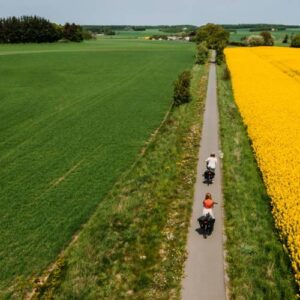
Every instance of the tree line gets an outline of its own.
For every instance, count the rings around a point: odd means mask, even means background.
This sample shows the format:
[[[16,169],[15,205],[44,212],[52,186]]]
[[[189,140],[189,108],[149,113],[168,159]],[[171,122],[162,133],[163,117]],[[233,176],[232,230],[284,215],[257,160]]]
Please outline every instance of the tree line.
[[[63,25],[53,23],[46,19],[36,16],[23,16],[21,17],[16,17],[0,18],[0,43],[50,43],[58,41],[62,39],[75,42],[81,42],[86,35],[81,26],[74,24],[67,23]]]
[[[300,26],[298,25],[294,25],[274,24],[269,24],[259,23],[255,24],[251,23],[253,24],[222,24],[221,26],[226,29],[228,30],[241,29],[246,29],[250,31],[267,31],[273,29],[273,28],[280,31],[280,30],[284,30],[290,28],[299,28]]]
[[[114,31],[144,31],[148,29],[157,30],[158,30],[162,32],[173,33],[179,33],[185,31],[189,32],[197,29],[197,26],[191,25],[145,25],[112,25],[83,25],[82,27],[85,29],[95,33],[99,33],[106,34],[107,32]]]

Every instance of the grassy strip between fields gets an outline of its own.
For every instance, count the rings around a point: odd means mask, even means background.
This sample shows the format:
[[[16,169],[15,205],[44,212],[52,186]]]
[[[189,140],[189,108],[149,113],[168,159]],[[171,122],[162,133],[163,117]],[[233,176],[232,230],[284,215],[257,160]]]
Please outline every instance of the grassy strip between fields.
[[[234,100],[230,80],[223,80],[224,66],[219,66],[218,71],[218,92],[220,116],[220,126],[222,145],[224,156],[223,162],[224,184],[225,216],[226,214],[225,224],[227,239],[226,247],[227,251],[228,274],[230,279],[230,289],[231,299],[282,299],[292,300],[296,298],[296,286],[291,269],[290,262],[287,252],[280,241],[274,223],[271,212],[270,201],[266,192],[259,169],[258,169],[249,138]]]
[[[185,244],[192,203],[203,111],[203,105],[206,92],[208,68],[203,66],[195,66],[192,72],[193,76],[191,88],[193,100],[190,104],[184,105],[173,110],[154,139],[148,146],[147,150],[131,172],[124,179],[117,183],[107,198],[101,203],[96,212],[79,235],[78,239],[69,247],[58,261],[45,284],[36,284],[38,293],[33,298],[48,299],[53,297],[57,299],[178,299],[180,295],[180,289],[185,257]]]

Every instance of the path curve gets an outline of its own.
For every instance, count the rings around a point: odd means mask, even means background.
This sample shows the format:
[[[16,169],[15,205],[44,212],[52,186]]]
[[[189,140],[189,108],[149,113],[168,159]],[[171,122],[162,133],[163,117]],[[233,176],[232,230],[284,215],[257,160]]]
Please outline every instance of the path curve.
[[[182,283],[182,300],[198,300],[202,299],[217,300],[222,300],[226,299],[225,284],[224,259],[223,242],[223,206],[221,178],[220,158],[216,170],[216,176],[213,184],[208,186],[204,184],[202,175],[205,169],[205,159],[213,152],[218,154],[219,148],[219,120],[218,116],[216,78],[215,53],[213,53],[212,63],[210,65],[207,95],[206,100],[203,125],[202,136],[200,144],[199,159],[197,170],[197,177],[195,187],[194,200],[190,226],[188,234],[187,249],[188,254],[185,266],[185,274]],[[210,192],[218,205],[215,206],[214,211],[216,221],[213,233],[205,239],[196,230],[199,226],[197,220],[202,213],[202,202],[206,192]]]

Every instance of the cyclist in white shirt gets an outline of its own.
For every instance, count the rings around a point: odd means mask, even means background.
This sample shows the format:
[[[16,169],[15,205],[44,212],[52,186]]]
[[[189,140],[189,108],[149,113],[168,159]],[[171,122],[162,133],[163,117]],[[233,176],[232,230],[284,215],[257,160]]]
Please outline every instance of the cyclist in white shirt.
[[[214,174],[215,172],[217,162],[217,158],[216,158],[214,153],[213,153],[209,155],[211,156],[209,157],[205,160],[206,164],[208,170],[212,171]]]

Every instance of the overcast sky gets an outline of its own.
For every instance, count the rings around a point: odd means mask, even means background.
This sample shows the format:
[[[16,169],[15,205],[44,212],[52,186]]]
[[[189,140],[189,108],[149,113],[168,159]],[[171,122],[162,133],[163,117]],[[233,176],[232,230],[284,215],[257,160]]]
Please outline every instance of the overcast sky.
[[[56,23],[75,22],[81,24],[118,24],[147,25],[170,24],[189,24],[200,25],[210,22],[227,24],[232,23],[269,23],[296,24],[300,25],[300,0],[0,0],[0,17],[28,15],[36,15],[47,18]]]

